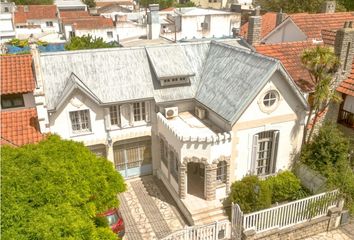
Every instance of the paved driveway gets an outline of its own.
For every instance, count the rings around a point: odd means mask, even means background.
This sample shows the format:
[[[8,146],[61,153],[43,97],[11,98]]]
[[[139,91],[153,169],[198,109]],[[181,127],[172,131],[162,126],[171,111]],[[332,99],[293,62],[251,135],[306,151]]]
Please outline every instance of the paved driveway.
[[[120,210],[124,218],[126,232],[124,240],[141,240],[160,239],[175,231],[182,229],[187,225],[186,222],[180,213],[172,197],[164,186],[162,182],[155,177],[151,176],[146,176],[144,177],[127,181],[127,191],[124,193],[119,195],[120,203]]]

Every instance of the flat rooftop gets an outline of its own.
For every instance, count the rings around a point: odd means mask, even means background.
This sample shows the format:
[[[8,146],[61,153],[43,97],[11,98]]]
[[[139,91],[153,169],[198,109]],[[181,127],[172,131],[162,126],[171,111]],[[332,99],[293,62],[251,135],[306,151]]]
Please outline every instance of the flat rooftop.
[[[201,120],[194,116],[192,113],[188,112],[182,112],[178,114],[178,116],[173,118],[167,119],[170,124],[179,132],[184,132],[191,136],[211,136],[215,135],[216,137],[216,134],[222,132],[222,130],[214,125],[209,121],[205,119]]]

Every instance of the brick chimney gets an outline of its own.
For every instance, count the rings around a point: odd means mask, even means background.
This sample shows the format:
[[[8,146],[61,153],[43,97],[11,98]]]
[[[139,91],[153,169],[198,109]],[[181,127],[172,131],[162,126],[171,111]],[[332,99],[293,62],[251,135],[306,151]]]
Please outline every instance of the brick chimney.
[[[327,1],[323,2],[323,3],[321,7],[321,13],[335,13],[336,6],[336,2],[334,1]]]
[[[282,9],[280,9],[280,10],[276,15],[276,26],[280,25],[285,19],[286,15],[286,14],[282,12]]]
[[[159,13],[158,15],[159,9],[159,4],[149,4],[149,9],[147,22],[148,30],[147,38],[150,39],[158,39],[160,34],[160,30]]]
[[[353,58],[354,54],[354,25],[352,21],[349,21],[345,22],[344,27],[338,30],[337,30],[334,49],[335,49],[335,53],[338,57],[340,61],[341,67],[341,71],[343,75],[343,79],[344,77],[345,79],[350,72],[352,67]]]
[[[250,45],[254,45],[260,43],[261,37],[261,24],[262,18],[260,15],[260,9],[258,6],[255,11],[255,15],[249,17],[249,23],[248,28],[247,41]]]

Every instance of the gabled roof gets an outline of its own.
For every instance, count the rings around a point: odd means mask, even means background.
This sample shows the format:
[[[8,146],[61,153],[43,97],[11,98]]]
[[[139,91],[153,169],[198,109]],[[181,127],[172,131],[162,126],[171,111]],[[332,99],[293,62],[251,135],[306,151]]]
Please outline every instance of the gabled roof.
[[[35,88],[34,75],[32,69],[32,58],[30,54],[26,54],[22,55],[4,55],[0,56],[1,74],[1,94],[12,94],[32,92]]]
[[[324,29],[329,30],[336,30],[342,27],[346,21],[354,20],[354,12],[339,12],[335,13],[321,13],[311,14],[307,13],[291,14],[290,17],[293,21],[306,35],[308,39],[315,39],[319,40],[322,39],[321,31]]]
[[[286,69],[289,73],[299,88],[304,92],[309,92],[313,90],[314,86],[309,73],[306,68],[304,68],[301,62],[301,55],[304,50],[310,48],[317,46],[311,41],[303,41],[301,42],[291,42],[274,44],[258,45],[255,46],[256,50],[260,53],[277,59],[281,61]]]
[[[261,16],[262,17],[261,24],[261,39],[263,38],[273,30],[276,26],[276,16],[277,14],[273,12],[268,12]],[[249,23],[247,22],[241,26],[240,33],[241,36],[245,38],[247,38],[248,30]]]
[[[20,146],[25,144],[34,143],[38,142],[43,139],[43,135],[39,132],[38,121],[37,113],[35,108],[30,109],[25,109],[9,111],[1,111],[0,117],[1,127],[1,145],[6,144]]]
[[[251,51],[212,41],[212,42],[187,43],[140,48],[135,48],[88,50],[60,53],[41,53],[41,61],[48,109],[52,111],[58,108],[61,99],[68,95],[76,86],[92,97],[97,103],[102,105],[143,99],[153,99],[157,102],[165,102],[191,99],[195,99],[232,124],[234,123],[266,83],[275,71],[280,71],[297,95],[305,109],[307,105],[301,94],[289,77],[279,61]],[[196,75],[190,76],[190,85],[185,85],[169,87],[161,87],[154,70],[156,68],[163,68],[170,73],[178,74],[191,71]],[[164,63],[156,62],[154,58],[166,54],[162,59]],[[178,66],[173,65],[186,62]],[[176,51],[175,55],[169,53]]]
[[[337,91],[338,91],[347,95],[353,96],[354,98],[354,60],[353,62],[351,72],[346,80],[342,81],[337,89]]]
[[[57,19],[57,14],[56,16],[57,11],[57,7],[54,5],[17,5],[14,17],[14,23],[16,24],[23,23],[27,23],[28,20],[42,19],[46,19],[50,20],[53,19]]]

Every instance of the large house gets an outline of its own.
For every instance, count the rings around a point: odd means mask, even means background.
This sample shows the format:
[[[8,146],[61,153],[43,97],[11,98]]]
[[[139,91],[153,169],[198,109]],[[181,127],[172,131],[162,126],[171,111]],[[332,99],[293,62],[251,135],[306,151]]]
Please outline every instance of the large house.
[[[254,174],[264,177],[289,168],[301,145],[304,119],[306,114],[307,102],[279,61],[242,48],[212,41],[169,45],[129,48],[89,50],[57,53],[39,53],[33,50],[37,84],[36,95],[41,131],[56,133],[64,138],[82,142],[97,154],[105,156],[123,176],[128,178],[152,173],[162,179],[191,225],[214,219],[220,219],[221,202],[227,195],[232,181],[239,179],[248,174]],[[209,211],[207,215],[200,215],[204,211]]]

